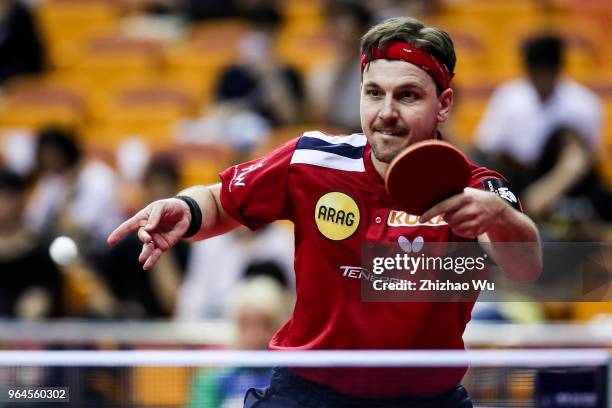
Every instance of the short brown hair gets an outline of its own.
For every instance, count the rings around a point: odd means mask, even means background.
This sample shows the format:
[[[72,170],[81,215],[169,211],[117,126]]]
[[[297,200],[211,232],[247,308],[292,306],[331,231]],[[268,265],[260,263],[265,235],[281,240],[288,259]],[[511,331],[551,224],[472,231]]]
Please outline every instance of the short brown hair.
[[[408,43],[428,53],[436,58],[439,62],[445,64],[449,71],[453,76],[456,63],[456,57],[452,40],[446,32],[438,28],[428,26],[415,18],[407,17],[397,17],[388,19],[381,23],[371,28],[361,39],[361,54],[365,54],[370,61],[373,56],[373,49],[378,48],[384,50],[388,43],[395,41],[400,41]]]

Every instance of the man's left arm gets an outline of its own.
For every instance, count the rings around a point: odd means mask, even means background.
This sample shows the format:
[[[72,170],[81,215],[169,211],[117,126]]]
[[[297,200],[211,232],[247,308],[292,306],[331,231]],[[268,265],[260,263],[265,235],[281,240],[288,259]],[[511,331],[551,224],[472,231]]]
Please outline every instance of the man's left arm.
[[[468,238],[477,238],[481,245],[499,266],[503,268],[508,276],[517,281],[531,281],[539,277],[542,267],[542,259],[539,234],[535,225],[529,217],[512,207],[503,199],[495,193],[468,187],[463,192],[438,203],[421,216],[420,221],[425,222],[437,215],[442,215],[454,233],[460,236]]]

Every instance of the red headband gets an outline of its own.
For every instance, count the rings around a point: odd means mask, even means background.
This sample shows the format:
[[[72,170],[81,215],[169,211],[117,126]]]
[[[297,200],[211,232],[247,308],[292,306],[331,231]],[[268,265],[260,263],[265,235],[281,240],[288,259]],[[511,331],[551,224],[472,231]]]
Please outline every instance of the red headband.
[[[392,42],[383,51],[377,47],[372,50],[372,60],[368,59],[366,54],[361,55],[361,72],[363,73],[366,65],[373,60],[376,59],[401,60],[415,65],[422,69],[429,74],[438,85],[445,89],[450,87],[452,76],[447,67],[428,53],[405,42]]]

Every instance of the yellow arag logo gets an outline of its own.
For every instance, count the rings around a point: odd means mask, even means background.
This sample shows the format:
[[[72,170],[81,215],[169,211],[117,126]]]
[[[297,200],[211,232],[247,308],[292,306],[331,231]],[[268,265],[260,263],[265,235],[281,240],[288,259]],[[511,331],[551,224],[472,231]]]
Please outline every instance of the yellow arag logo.
[[[402,211],[392,210],[389,214],[387,225],[393,227],[418,226],[438,226],[447,224],[441,216],[437,216],[425,223],[419,223],[419,217],[415,215],[408,214]]]
[[[355,200],[346,194],[341,192],[329,192],[319,198],[315,210],[315,221],[320,232],[326,237],[331,240],[342,240],[348,238],[357,230],[360,220],[360,216],[359,209]]]

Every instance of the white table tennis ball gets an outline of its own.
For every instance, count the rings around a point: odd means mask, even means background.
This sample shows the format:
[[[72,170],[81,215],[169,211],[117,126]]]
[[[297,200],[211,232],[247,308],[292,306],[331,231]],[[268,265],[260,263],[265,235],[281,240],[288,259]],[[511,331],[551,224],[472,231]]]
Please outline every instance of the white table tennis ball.
[[[75,242],[70,238],[66,236],[59,236],[52,242],[49,248],[49,253],[53,261],[57,264],[62,266],[66,266],[73,262],[78,254],[78,250]]]

